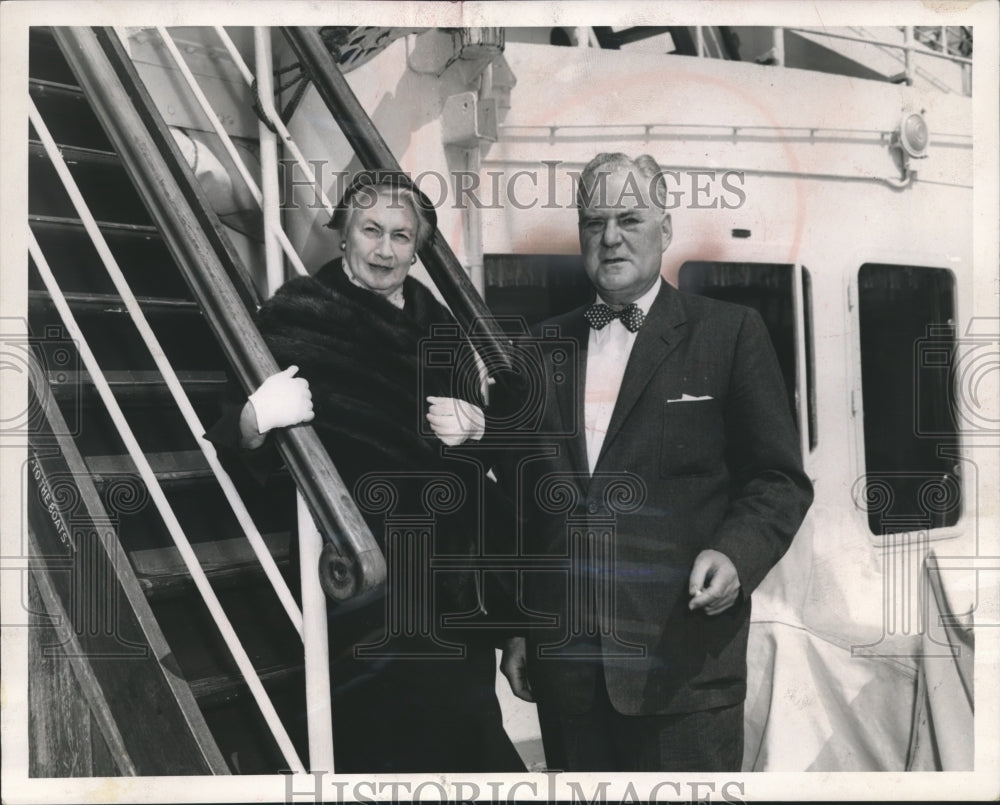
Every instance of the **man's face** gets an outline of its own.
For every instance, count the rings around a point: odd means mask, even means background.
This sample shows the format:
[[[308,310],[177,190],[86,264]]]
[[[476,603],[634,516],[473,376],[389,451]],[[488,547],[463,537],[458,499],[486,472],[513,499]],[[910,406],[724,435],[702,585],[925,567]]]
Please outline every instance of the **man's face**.
[[[404,283],[416,251],[417,219],[409,204],[386,194],[380,193],[363,206],[351,210],[345,240],[344,259],[352,274],[363,286],[376,293],[389,296]]]
[[[585,205],[579,209],[579,235],[585,271],[601,297],[610,304],[627,304],[641,297],[659,278],[662,255],[671,240],[670,219],[661,206],[655,205],[650,195],[650,180],[635,171],[622,167],[596,174]]]

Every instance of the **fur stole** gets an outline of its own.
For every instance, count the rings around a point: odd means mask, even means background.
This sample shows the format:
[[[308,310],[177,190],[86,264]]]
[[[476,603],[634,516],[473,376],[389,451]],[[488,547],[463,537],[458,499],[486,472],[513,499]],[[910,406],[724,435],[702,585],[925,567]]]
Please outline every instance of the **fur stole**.
[[[325,265],[312,277],[295,278],[285,284],[258,312],[258,326],[280,367],[298,365],[298,375],[310,382],[315,414],[313,424],[353,496],[358,500],[355,484],[365,473],[392,474],[400,497],[394,514],[420,513],[424,477],[442,472],[459,477],[466,502],[456,512],[435,518],[435,554],[469,554],[478,550],[480,524],[479,473],[470,462],[442,455],[442,445],[426,425],[427,396],[463,396],[457,390],[475,388],[474,381],[454,375],[475,368],[469,347],[451,335],[437,345],[455,354],[454,366],[421,366],[421,340],[432,338],[434,325],[455,325],[450,314],[421,283],[408,277],[404,283],[404,309],[395,308],[386,298],[350,283],[338,259]],[[361,509],[377,540],[383,542],[384,518]],[[488,496],[495,497],[492,483],[486,482]],[[409,475],[411,490],[398,473]],[[454,580],[456,587],[468,587],[468,583]]]
[[[434,326],[455,323],[446,309],[417,281],[407,277],[404,286],[405,309],[398,309],[382,296],[351,284],[338,259],[325,265],[315,276],[294,279],[286,283],[260,310],[257,324],[280,366],[299,365],[299,375],[310,382],[316,416],[314,423],[339,468],[344,459],[363,450],[376,468],[400,470],[425,470],[435,463],[440,443],[426,431],[424,397],[431,395],[455,396],[450,379],[440,370],[420,371],[420,341],[430,337]]]

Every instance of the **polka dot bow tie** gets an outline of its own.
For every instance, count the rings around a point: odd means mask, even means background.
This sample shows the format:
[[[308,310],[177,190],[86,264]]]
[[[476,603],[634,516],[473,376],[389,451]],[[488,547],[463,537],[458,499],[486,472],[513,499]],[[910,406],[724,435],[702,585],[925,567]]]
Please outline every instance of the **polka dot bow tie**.
[[[614,309],[603,303],[594,303],[583,314],[592,329],[600,330],[616,318],[621,320],[622,324],[631,332],[636,333],[642,325],[645,317],[643,312],[636,303],[629,304],[620,309]]]

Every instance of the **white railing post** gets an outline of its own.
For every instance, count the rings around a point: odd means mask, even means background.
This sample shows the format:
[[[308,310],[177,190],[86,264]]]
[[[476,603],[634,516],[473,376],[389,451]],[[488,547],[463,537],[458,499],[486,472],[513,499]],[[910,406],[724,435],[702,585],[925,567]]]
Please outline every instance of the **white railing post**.
[[[261,120],[258,124],[261,170],[262,208],[267,286],[265,295],[268,299],[284,281],[284,265],[281,246],[275,234],[282,226],[278,182],[278,152],[276,134]],[[269,28],[255,27],[254,32],[254,48],[257,79],[257,93],[259,98],[270,100],[273,96],[272,54]],[[262,107],[262,112],[267,116],[267,107]]]
[[[970,64],[963,64],[961,77],[962,81],[962,89],[963,95],[971,97],[972,93],[972,69]]]
[[[776,66],[783,67],[785,63],[784,30],[781,26],[772,28],[773,52]]]
[[[314,773],[323,772],[333,773],[335,768],[332,726],[332,699],[330,686],[327,607],[326,597],[319,584],[319,566],[323,540],[302,497],[297,494],[297,512],[303,616],[303,631],[308,751],[309,770]]]
[[[302,170],[304,175],[310,175],[311,166],[298,147],[280,116],[274,108],[270,98],[260,97],[260,102],[265,113],[277,129],[284,147],[290,152]],[[237,68],[243,76],[248,86],[253,85],[254,77],[242,56],[223,27],[217,25],[216,32]],[[315,189],[327,214],[332,217],[335,211],[335,207],[320,186]]]
[[[905,79],[907,86],[912,85],[912,59],[913,37],[913,26],[904,26],[903,32],[904,40],[904,73]]]

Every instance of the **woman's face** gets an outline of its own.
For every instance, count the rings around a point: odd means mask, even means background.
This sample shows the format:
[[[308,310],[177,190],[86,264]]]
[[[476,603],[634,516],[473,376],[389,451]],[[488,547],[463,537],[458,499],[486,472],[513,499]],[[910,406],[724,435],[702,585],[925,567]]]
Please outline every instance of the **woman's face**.
[[[350,271],[361,284],[373,292],[388,296],[403,284],[416,251],[417,217],[409,204],[389,194],[379,194],[368,204],[351,209],[345,240],[344,258]]]

